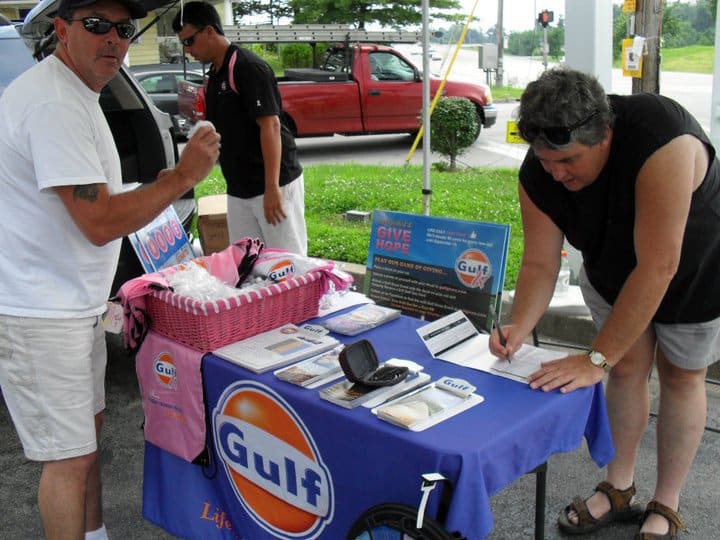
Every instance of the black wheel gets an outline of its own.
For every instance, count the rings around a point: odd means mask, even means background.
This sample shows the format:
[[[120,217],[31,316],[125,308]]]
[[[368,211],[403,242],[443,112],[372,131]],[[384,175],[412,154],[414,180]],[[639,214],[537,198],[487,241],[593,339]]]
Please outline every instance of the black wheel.
[[[371,508],[365,512],[353,523],[347,536],[347,540],[451,540],[458,537],[450,534],[435,519],[425,516],[422,529],[416,529],[417,510],[406,505],[397,503],[384,503]]]

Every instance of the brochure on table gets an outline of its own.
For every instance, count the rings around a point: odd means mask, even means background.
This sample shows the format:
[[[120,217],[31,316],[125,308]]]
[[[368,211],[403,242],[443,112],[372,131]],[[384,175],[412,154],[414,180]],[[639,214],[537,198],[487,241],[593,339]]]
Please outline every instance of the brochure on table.
[[[308,324],[297,326],[293,324],[287,324],[280,327],[225,346],[214,351],[213,354],[227,360],[256,373],[260,373],[296,362],[337,347],[341,342],[327,334],[327,330],[319,326]]]
[[[277,378],[286,382],[307,388],[316,388],[344,375],[339,360],[339,354],[345,346],[340,345],[330,350],[302,361],[296,364],[276,370],[274,373]]]
[[[540,368],[542,363],[550,360],[564,357],[567,353],[540,348],[525,344],[513,356],[511,362],[495,357],[489,350],[489,335],[480,333],[462,311],[457,311],[421,327],[417,329],[417,333],[433,357],[462,366],[483,371],[517,381],[526,383],[529,376]]]
[[[321,323],[324,327],[333,332],[349,336],[354,336],[374,328],[398,318],[402,314],[400,310],[374,304],[364,304],[348,312],[329,318]]]
[[[437,381],[424,386],[405,395],[372,409],[372,413],[377,415],[381,419],[404,428],[414,431],[421,431],[439,423],[483,402],[485,398],[475,393],[476,388],[464,380],[447,377],[443,377]]]
[[[433,320],[459,309],[464,311],[476,325],[489,331],[493,323],[487,315],[492,305],[499,314],[505,274],[510,228],[506,225],[375,210],[367,259],[366,293],[379,304],[400,309],[406,314]]]
[[[391,386],[377,387],[365,386],[345,379],[319,391],[320,398],[345,408],[352,409],[361,405],[367,408],[375,407],[399,395],[404,394],[413,389],[429,382],[431,378],[428,374],[412,370],[404,380]],[[392,364],[392,359],[387,362]]]
[[[150,273],[191,260],[195,255],[180,221],[173,207],[169,206],[149,224],[135,232],[127,236],[137,255],[145,272]]]

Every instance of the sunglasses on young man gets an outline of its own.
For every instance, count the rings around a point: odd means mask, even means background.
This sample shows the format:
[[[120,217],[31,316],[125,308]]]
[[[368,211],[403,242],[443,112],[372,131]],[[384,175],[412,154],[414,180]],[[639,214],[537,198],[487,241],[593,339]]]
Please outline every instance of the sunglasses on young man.
[[[542,135],[545,140],[554,145],[559,146],[563,146],[569,144],[571,140],[573,131],[586,125],[594,117],[599,113],[595,111],[581,120],[569,126],[555,127],[546,127],[530,126],[520,129],[520,135],[525,141],[531,144],[538,136]]]
[[[78,19],[67,19],[68,22],[81,22],[85,30],[96,35],[104,35],[111,31],[112,27],[116,28],[118,36],[122,39],[130,39],[135,35],[136,29],[135,25],[131,22],[115,22],[99,17],[85,17]]]
[[[181,44],[186,47],[191,47],[194,43],[196,36],[203,31],[206,27],[202,27],[199,29],[189,37],[180,40]]]

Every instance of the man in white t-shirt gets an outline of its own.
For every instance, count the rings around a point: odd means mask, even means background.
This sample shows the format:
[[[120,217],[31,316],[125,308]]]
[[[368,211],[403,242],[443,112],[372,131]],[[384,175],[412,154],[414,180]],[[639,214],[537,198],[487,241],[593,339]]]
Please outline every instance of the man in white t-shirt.
[[[132,192],[122,192],[120,159],[99,103],[99,92],[117,74],[136,28],[131,20],[144,17],[147,11],[133,0],[61,0],[54,26],[58,42],[55,54],[28,70],[7,87],[0,101],[0,214],[6,218],[0,233],[0,377],[2,391],[27,458],[43,463],[37,500],[46,538],[102,539],[107,537],[102,518],[98,442],[103,419],[106,354],[104,331],[100,322],[117,264],[121,238],[142,227],[207,175],[219,156],[219,136],[212,127],[202,127],[188,143],[175,169],[162,171],[156,181]]]

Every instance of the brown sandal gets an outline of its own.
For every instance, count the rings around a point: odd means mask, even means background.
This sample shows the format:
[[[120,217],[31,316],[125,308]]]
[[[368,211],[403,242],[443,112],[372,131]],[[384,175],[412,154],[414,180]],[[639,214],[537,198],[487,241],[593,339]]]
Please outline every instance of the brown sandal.
[[[678,529],[685,531],[686,529],[685,525],[678,513],[665,505],[657,501],[651,501],[648,504],[641,521],[641,526],[652,512],[665,518],[669,524],[669,532],[663,535],[644,532],[645,533],[638,532],[635,536],[635,540],[676,540]]]
[[[563,510],[558,519],[558,526],[561,531],[567,534],[574,535],[586,534],[597,530],[614,522],[623,522],[636,520],[642,513],[642,509],[639,504],[631,502],[636,490],[634,483],[628,488],[624,490],[618,490],[607,481],[603,481],[594,489],[605,494],[609,500],[611,508],[608,512],[599,518],[592,517],[586,503],[581,497],[575,497],[572,503]],[[578,522],[574,523],[569,520],[568,513],[572,510],[577,514]]]

